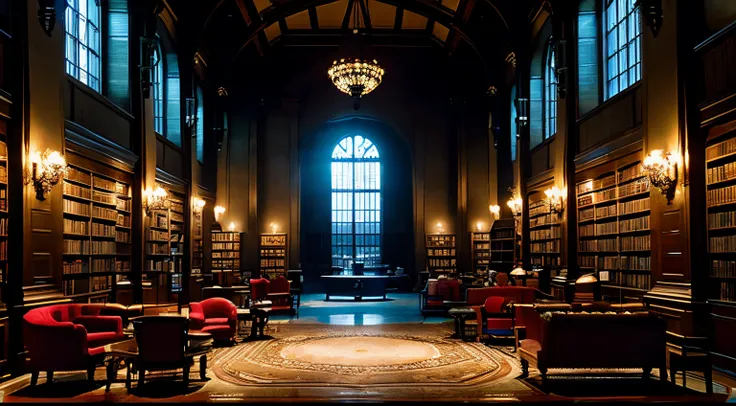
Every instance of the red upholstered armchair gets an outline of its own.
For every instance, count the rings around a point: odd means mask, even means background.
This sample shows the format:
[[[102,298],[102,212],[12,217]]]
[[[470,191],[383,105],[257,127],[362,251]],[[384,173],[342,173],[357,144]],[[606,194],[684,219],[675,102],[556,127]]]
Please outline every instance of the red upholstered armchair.
[[[266,299],[269,291],[269,287],[270,281],[264,278],[260,278],[258,279],[252,279],[250,280],[252,300],[254,302],[258,302]]]
[[[30,360],[29,366],[32,374],[30,386],[35,386],[40,371],[47,371],[48,382],[53,382],[53,371],[66,371],[87,370],[89,380],[93,380],[95,367],[102,362],[101,356],[104,351],[104,345],[121,340],[123,336],[121,316],[99,316],[104,305],[70,304],[62,304],[34,309],[23,316],[23,329],[25,345],[29,352]]]
[[[424,317],[431,314],[443,315],[449,308],[445,305],[445,301],[460,301],[459,282],[457,279],[441,279],[436,281],[436,288],[432,286],[432,281],[429,282],[427,288],[421,292],[422,297],[421,304],[421,312]]]
[[[279,276],[270,281],[268,288],[267,299],[272,302],[271,311],[273,313],[287,313],[291,315],[295,314],[294,305],[291,293],[290,292],[290,282],[283,276]]]
[[[510,303],[519,304],[524,304],[533,303],[541,292],[536,289],[531,287],[515,286],[503,286],[484,289],[483,293],[488,295],[485,300],[482,306],[472,306],[476,311],[478,332],[478,336],[481,337],[485,334],[492,336],[514,336],[515,316],[513,309],[508,308]]]
[[[189,313],[190,327],[193,330],[200,330],[212,334],[213,339],[219,341],[231,341],[235,339],[237,328],[237,307],[227,299],[215,297],[199,302],[194,302],[190,303],[190,315]]]

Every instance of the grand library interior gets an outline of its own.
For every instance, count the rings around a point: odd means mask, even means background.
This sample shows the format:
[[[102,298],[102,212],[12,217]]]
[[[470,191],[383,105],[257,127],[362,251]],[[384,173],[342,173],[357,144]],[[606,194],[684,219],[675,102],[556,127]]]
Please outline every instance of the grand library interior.
[[[736,402],[736,0],[0,0],[0,402],[543,402]]]

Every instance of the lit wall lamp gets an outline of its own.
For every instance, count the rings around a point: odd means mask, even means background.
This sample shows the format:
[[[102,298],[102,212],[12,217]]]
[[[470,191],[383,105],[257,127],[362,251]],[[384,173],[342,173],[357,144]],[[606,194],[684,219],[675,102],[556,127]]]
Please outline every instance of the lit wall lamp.
[[[33,151],[30,156],[31,167],[30,171],[27,166],[24,172],[24,185],[33,184],[36,194],[37,200],[45,200],[46,196],[51,190],[66,174],[67,168],[65,157],[57,151],[47,149],[42,155],[37,151]]]
[[[38,0],[39,9],[37,13],[37,17],[38,21],[42,28],[45,34],[50,37],[53,30],[55,26],[56,20],[56,12],[54,2],[55,4],[55,0]]]
[[[198,119],[197,114],[197,104],[198,102],[196,98],[190,97],[185,98],[185,106],[186,110],[185,123],[187,127],[192,128],[195,126]],[[197,136],[196,132],[192,132],[192,138]]]
[[[511,209],[512,213],[515,217],[521,216],[523,207],[523,201],[521,198],[517,197],[515,198],[510,198],[507,202],[507,206]]]
[[[277,224],[273,222],[268,226],[270,226],[273,234],[276,234],[278,231],[278,224]]]
[[[150,216],[153,211],[162,210],[166,210],[168,205],[168,194],[165,189],[159,186],[154,190],[147,188],[144,192],[144,199],[143,204],[146,215]]]
[[[438,233],[440,234],[444,234],[445,230],[443,224],[440,222],[439,221],[436,225]]]
[[[667,204],[671,204],[674,197],[676,183],[678,178],[677,167],[681,160],[680,154],[670,152],[664,153],[663,150],[652,150],[643,161],[643,168],[644,172],[648,177],[652,185],[659,188],[667,200]]]
[[[644,18],[645,22],[650,28],[654,37],[656,38],[663,22],[663,17],[662,0],[638,0],[635,5],[636,6],[640,7],[640,11]]]
[[[476,224],[476,230],[477,232],[481,232],[482,231],[483,223],[484,222],[478,221]]]
[[[490,211],[494,219],[499,219],[500,215],[500,206],[496,205],[490,205],[489,207],[489,211]]]
[[[206,201],[196,196],[192,198],[192,208],[193,212],[197,215],[201,215],[202,211],[206,204]]]
[[[234,222],[231,222],[228,227],[229,231],[231,231],[231,232],[235,231],[235,226],[236,226]]]
[[[561,190],[556,186],[546,189],[544,192],[547,198],[547,202],[551,213],[556,213],[560,216],[564,210],[564,202],[566,199],[566,187]]]
[[[224,214],[226,210],[223,206],[219,206],[219,205],[214,207],[214,211],[215,221],[218,222],[219,222],[222,216],[222,214]]]

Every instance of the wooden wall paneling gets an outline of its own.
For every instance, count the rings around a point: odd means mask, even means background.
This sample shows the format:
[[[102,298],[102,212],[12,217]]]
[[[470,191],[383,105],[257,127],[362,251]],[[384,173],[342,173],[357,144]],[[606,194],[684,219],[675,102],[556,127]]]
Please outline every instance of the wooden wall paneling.
[[[130,114],[101,95],[72,77],[66,76],[67,81],[63,87],[65,118],[93,132],[100,134],[109,140],[128,150],[132,149],[131,134],[132,123],[134,119]]]
[[[579,128],[579,138],[578,153],[593,149],[613,139],[631,131],[642,123],[642,94],[641,85],[638,83],[611,98],[579,119],[577,123]]]
[[[714,304],[710,313],[711,322],[710,320],[711,327],[708,332],[709,336],[712,337],[712,361],[715,368],[720,370],[729,372],[733,375],[736,370],[736,347],[733,342],[733,338],[736,331],[736,306],[723,304]]]

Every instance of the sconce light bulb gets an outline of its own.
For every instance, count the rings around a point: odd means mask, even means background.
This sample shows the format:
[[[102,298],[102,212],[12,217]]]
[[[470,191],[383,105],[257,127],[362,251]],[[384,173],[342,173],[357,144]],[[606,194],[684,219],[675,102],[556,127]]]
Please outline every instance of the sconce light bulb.
[[[278,229],[278,225],[276,223],[272,222],[271,224],[270,222],[270,226],[272,230],[272,233],[277,233]]]
[[[228,227],[229,231],[234,231],[235,229],[235,223],[233,222],[231,222]]]
[[[480,232],[482,228],[482,221],[481,223],[480,221],[476,223],[477,232],[478,231]]]

